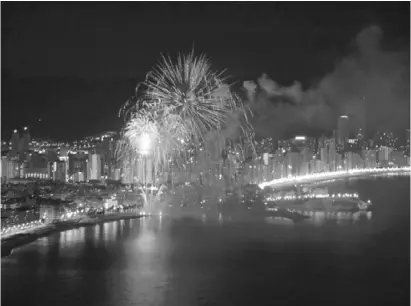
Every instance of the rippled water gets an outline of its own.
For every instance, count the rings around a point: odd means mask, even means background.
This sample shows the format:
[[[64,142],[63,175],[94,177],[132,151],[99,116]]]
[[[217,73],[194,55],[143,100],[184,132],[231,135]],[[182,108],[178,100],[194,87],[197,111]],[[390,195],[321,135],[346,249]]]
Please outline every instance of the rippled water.
[[[356,215],[338,219],[326,219],[320,213],[305,222],[296,224],[282,220],[265,219],[261,216],[245,221],[209,220],[173,219],[168,217],[114,222],[57,233],[15,250],[11,256],[2,260],[2,305],[211,305],[409,305],[409,258],[410,236],[409,232],[410,182],[409,178],[378,179],[352,180],[334,183],[330,188],[330,192],[357,191],[361,198],[371,199],[376,207],[372,214]]]

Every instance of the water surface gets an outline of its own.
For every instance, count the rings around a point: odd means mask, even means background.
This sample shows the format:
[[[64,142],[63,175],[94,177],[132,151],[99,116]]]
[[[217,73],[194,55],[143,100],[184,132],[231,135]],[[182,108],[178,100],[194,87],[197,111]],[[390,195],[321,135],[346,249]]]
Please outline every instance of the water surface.
[[[409,305],[409,256],[410,236],[409,232],[410,182],[408,177],[387,179],[382,178],[339,181],[330,186],[330,192],[357,191],[362,199],[371,199],[375,207],[372,213],[336,219],[328,219],[318,213],[306,221],[296,224],[282,220],[265,219],[261,216],[246,220],[204,219],[176,219],[167,217],[119,221],[57,233],[15,250],[12,255],[2,260],[2,305],[177,305],[400,305]]]

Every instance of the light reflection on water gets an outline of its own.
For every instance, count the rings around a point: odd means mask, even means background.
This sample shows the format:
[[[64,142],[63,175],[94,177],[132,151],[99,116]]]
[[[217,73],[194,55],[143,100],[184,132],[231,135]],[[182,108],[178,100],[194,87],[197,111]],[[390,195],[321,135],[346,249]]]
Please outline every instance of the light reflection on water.
[[[173,306],[196,305],[273,305],[278,304],[293,305],[316,305],[320,304],[335,305],[337,296],[339,305],[406,305],[409,301],[409,265],[409,180],[397,182],[374,181],[361,183],[357,186],[360,196],[370,197],[376,208],[371,212],[332,215],[321,212],[309,212],[310,218],[302,222],[294,222],[285,219],[256,217],[255,221],[247,222],[238,221],[235,215],[216,214],[213,220],[208,214],[203,222],[201,214],[197,220],[174,220],[167,216],[130,220],[124,220],[71,230],[46,237],[18,249],[8,258],[2,260],[2,294],[2,304],[7,305],[120,305],[162,305]],[[351,182],[348,187],[339,185],[333,188],[352,188]]]
[[[74,245],[78,245],[82,246],[84,244],[85,238],[85,227],[81,227],[76,229],[65,231],[59,233],[60,238],[59,245],[61,251],[64,251],[65,249],[69,249]]]

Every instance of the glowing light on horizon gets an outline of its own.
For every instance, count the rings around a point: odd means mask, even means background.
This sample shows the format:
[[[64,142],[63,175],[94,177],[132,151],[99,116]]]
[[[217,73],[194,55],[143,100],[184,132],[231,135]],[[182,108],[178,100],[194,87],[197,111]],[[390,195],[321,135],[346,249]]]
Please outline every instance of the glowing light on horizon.
[[[272,181],[259,184],[259,187],[262,189],[268,186],[277,185],[287,183],[292,183],[299,182],[307,180],[319,179],[323,179],[331,177],[340,177],[346,175],[351,175],[371,173],[393,172],[400,171],[410,171],[411,168],[409,167],[393,168],[379,168],[359,169],[355,169],[346,171],[342,170],[341,171],[320,173],[311,174],[300,176],[290,177],[272,180]]]
[[[297,136],[296,135],[295,140],[306,140],[306,137],[304,136]]]

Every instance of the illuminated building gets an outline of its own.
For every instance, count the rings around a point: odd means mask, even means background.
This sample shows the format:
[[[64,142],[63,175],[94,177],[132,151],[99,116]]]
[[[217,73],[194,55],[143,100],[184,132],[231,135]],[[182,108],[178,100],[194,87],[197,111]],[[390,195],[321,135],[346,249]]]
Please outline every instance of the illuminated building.
[[[349,171],[353,169],[354,169],[354,154],[356,153],[351,152],[347,152],[345,155],[345,165],[344,169],[345,171]]]
[[[336,153],[335,163],[335,167],[336,171],[339,171],[344,169],[344,160],[342,155],[338,153]]]
[[[132,168],[133,167],[127,166],[123,164],[122,166],[121,177],[121,182],[124,184],[132,184],[134,181],[134,172]]]
[[[328,171],[328,154],[327,147],[324,147],[320,148],[320,158],[324,166],[324,171]]]
[[[69,169],[70,173],[83,172],[87,172],[87,167],[86,165],[88,161],[88,155],[87,155],[83,153],[78,153],[74,154],[69,154]]]
[[[19,140],[19,158],[20,162],[22,162],[26,160],[28,156],[30,143],[30,133],[27,127],[24,127],[23,130],[22,136]]]
[[[50,163],[50,178],[56,181],[65,182],[68,180],[67,168],[68,164],[65,160],[63,160],[59,161]]]
[[[349,135],[349,120],[348,116],[344,115],[341,115],[338,120],[337,139],[337,144],[343,148],[345,148],[345,143],[346,145]]]
[[[87,179],[90,180],[100,180],[101,178],[101,159],[99,154],[90,154],[89,157],[88,162],[88,166],[87,170],[89,171],[87,175]]]
[[[72,175],[72,180],[75,182],[81,182],[85,181],[84,173],[82,172],[77,172]]]
[[[24,177],[28,178],[41,179],[48,179],[49,177],[49,170],[46,166],[46,168],[27,168],[27,170],[25,172]]]
[[[364,163],[366,168],[375,168],[377,165],[377,154],[375,150],[363,150]]]
[[[378,161],[379,163],[384,162],[388,162],[389,158],[390,148],[389,148],[385,146],[381,146],[379,149],[378,156]]]
[[[5,156],[6,157],[2,157],[1,169],[2,177],[6,178],[7,180],[9,179],[13,179],[17,177],[19,177],[19,168],[20,168],[17,161],[13,159],[9,158]]]
[[[273,174],[274,178],[283,178],[287,176],[287,159],[286,157],[282,155],[283,156],[275,156],[273,159]]]
[[[18,131],[18,130],[15,129],[13,132],[11,142],[11,157],[17,157],[19,152],[19,149],[20,135]]]
[[[326,147],[328,154],[328,159],[327,157],[328,165],[328,171],[336,171],[336,145],[335,138],[330,138],[325,141]]]
[[[297,152],[288,152],[286,158],[287,156],[287,175],[290,176],[290,175],[293,176],[299,175],[300,169],[301,159],[302,159],[299,153]]]

